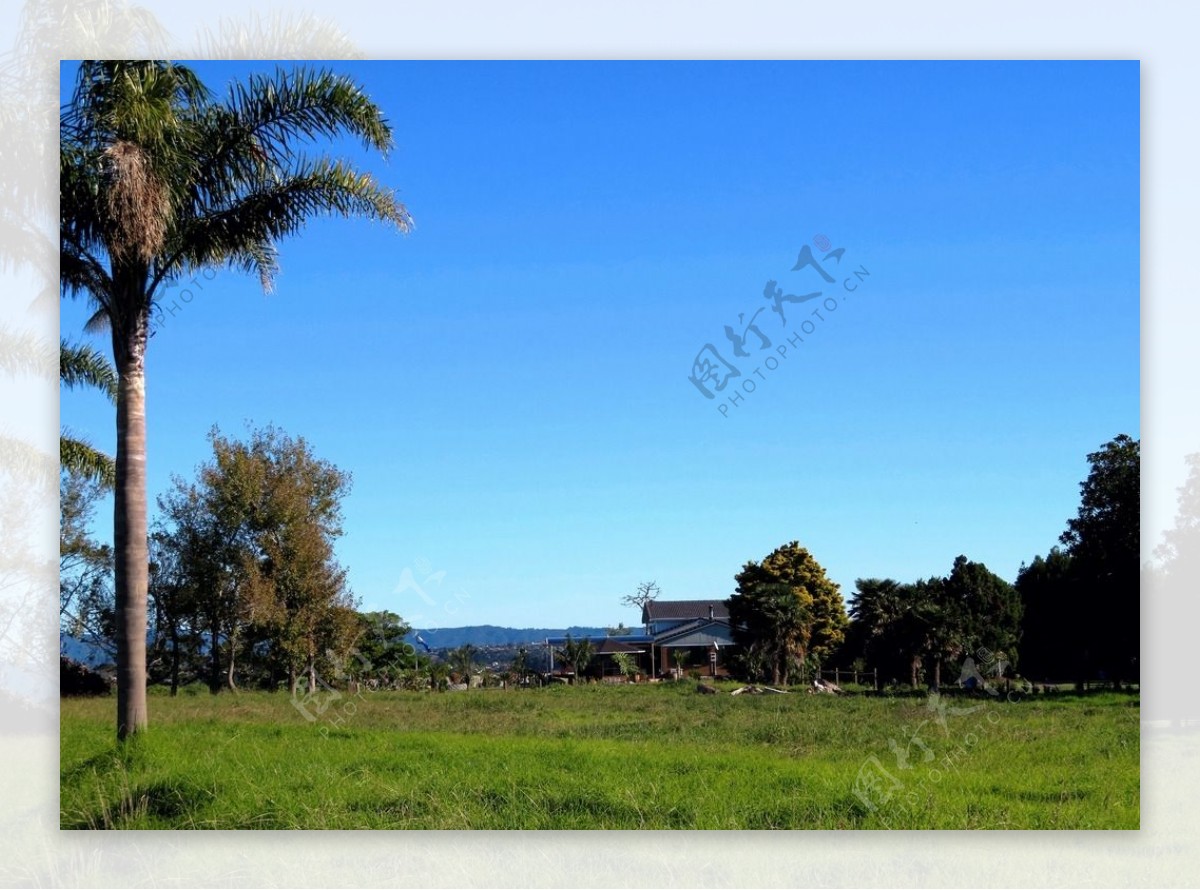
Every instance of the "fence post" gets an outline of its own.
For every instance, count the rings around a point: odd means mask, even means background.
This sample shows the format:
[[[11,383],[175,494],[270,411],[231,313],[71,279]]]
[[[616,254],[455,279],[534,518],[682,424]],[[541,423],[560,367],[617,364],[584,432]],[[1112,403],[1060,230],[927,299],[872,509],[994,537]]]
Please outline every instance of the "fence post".
[[[878,672],[878,668],[873,669],[874,685],[875,691],[877,692],[879,691]]]
[[[840,686],[840,670],[835,667],[835,685]]]

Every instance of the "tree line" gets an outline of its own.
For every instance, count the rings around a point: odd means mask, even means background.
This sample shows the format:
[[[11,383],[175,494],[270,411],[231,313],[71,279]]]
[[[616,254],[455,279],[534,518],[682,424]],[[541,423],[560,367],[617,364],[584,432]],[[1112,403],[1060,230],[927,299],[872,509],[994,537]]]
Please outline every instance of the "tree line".
[[[890,578],[859,578],[846,611],[839,589],[809,551],[793,540],[760,561],[747,563],[735,577],[737,592],[727,601],[734,638],[740,649],[728,666],[749,679],[785,683],[811,676],[825,664],[876,671],[884,681],[940,687],[944,681],[957,682],[964,659],[986,653],[989,669],[1000,675],[1063,681],[1137,682],[1138,678],[1140,582],[1139,553],[1140,442],[1121,434],[1087,457],[1091,468],[1081,487],[1081,504],[1056,544],[1021,568],[1011,584],[980,563],[958,555],[947,574],[904,583]]]

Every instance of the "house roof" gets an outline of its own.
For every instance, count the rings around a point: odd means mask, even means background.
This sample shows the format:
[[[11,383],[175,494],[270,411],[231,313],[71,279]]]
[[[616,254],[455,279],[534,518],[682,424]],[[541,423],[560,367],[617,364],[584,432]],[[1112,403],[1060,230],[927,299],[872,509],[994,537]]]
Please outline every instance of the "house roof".
[[[593,646],[594,653],[598,655],[604,654],[627,653],[638,653],[644,650],[613,637],[609,637]]]
[[[683,600],[661,601],[655,600],[647,603],[643,609],[643,624],[658,620],[667,620],[708,619],[712,608],[711,617],[719,619],[729,619],[728,609],[724,600]]]
[[[644,636],[640,636],[634,640],[627,637],[581,637],[572,639],[579,640],[587,640],[592,643],[592,650],[594,655],[612,654],[620,652],[633,653],[639,653],[645,651],[644,646],[635,645],[638,643],[648,644],[652,638]],[[562,646],[566,644],[568,638],[562,637],[547,638],[547,643],[553,646]]]
[[[671,628],[656,636],[655,644],[664,647],[680,647],[709,646],[715,643],[718,647],[734,645],[731,625],[726,620],[704,618],[693,620]]]

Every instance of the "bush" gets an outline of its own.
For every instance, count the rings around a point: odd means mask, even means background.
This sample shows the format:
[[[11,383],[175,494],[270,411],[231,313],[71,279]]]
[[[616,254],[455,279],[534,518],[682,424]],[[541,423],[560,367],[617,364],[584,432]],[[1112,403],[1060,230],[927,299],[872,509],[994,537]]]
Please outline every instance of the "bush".
[[[81,663],[68,658],[60,655],[60,696],[87,696],[108,695],[112,690],[112,684],[105,677]]]

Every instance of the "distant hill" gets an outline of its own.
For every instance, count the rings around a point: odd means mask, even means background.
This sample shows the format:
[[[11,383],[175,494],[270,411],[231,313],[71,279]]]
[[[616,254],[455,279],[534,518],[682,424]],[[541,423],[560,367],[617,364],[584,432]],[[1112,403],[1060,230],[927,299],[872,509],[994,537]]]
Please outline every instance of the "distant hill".
[[[426,645],[432,649],[453,648],[469,644],[478,647],[515,645],[544,642],[548,637],[579,636],[603,636],[607,630],[602,627],[536,628],[513,628],[487,625],[451,628],[423,629],[419,631]],[[405,637],[408,642],[415,644],[416,631]]]
[[[65,633],[60,632],[60,655],[85,665],[90,668],[94,668],[115,662],[114,656],[95,644]]]

